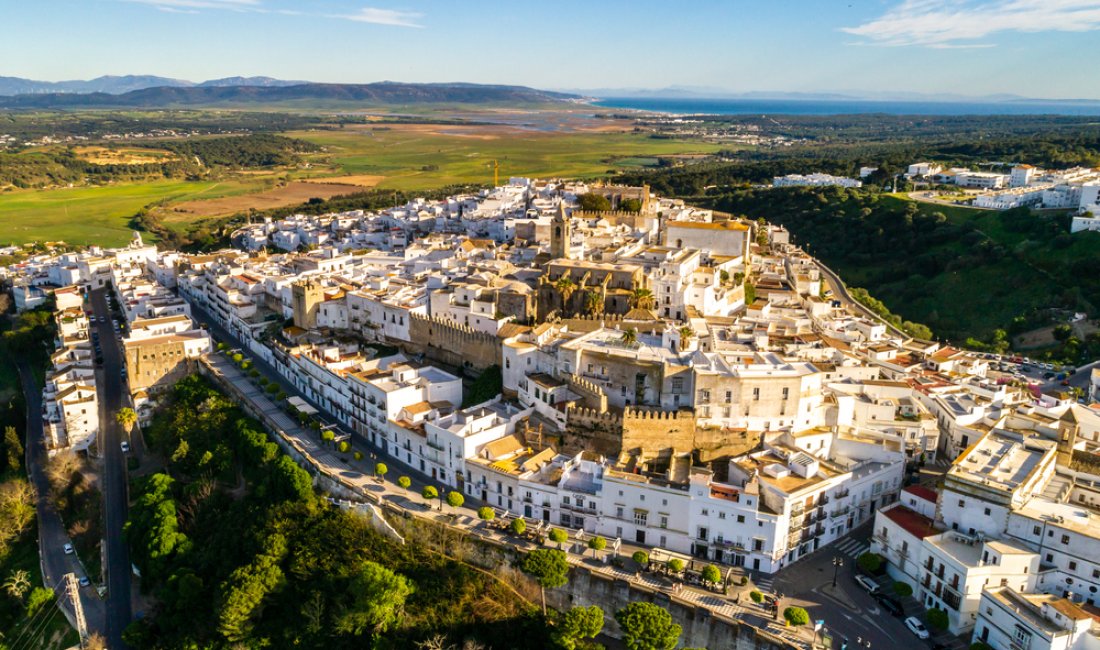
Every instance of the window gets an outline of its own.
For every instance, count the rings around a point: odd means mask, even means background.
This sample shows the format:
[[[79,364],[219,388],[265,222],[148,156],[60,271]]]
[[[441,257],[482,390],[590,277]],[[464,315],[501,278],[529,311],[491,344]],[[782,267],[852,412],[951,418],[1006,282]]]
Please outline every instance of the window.
[[[984,509],[984,513],[986,516],[990,516],[991,514],[991,510],[990,508],[986,508]]]
[[[1045,561],[1048,563],[1053,563],[1053,555],[1049,553],[1047,555],[1046,553]]]
[[[1039,526],[1034,526],[1033,529],[1033,535],[1040,535],[1041,533],[1041,527]]]
[[[728,403],[732,402],[732,391],[726,391],[725,394],[725,402]]]
[[[647,523],[647,514],[645,511],[635,510],[634,513],[634,524],[641,526],[645,526]]]
[[[1061,543],[1065,545],[1070,543],[1069,542],[1069,536],[1067,535],[1062,535],[1061,538]]]
[[[789,388],[785,386],[782,390],[782,399],[786,401],[789,397]]]
[[[568,496],[563,496],[562,499],[562,505],[567,506],[571,505],[570,504],[570,497]]]
[[[725,520],[726,518],[726,513],[724,512],[719,512],[719,519],[721,520]]]
[[[621,518],[624,516],[624,510],[623,506],[616,506],[616,517]]]
[[[1026,629],[1020,625],[1016,625],[1013,637],[1013,646],[1022,650],[1029,650],[1032,634]]]
[[[708,539],[708,529],[704,527],[699,527],[697,533],[697,539],[705,541]]]
[[[958,507],[962,508],[965,507],[965,500],[960,499],[958,502]]]
[[[659,520],[659,524],[660,528],[665,529],[668,527],[668,519],[667,515],[661,515]]]
[[[743,515],[737,515],[737,523],[744,523],[745,521],[745,519]]]
[[[760,391],[759,387],[757,387],[753,389],[753,397],[754,401],[759,401],[760,397]]]
[[[701,514],[704,518],[705,517],[709,516],[709,510],[707,509],[702,509]]]
[[[1070,561],[1068,566],[1070,571],[1075,571],[1077,568],[1077,562],[1075,561]]]
[[[679,377],[672,378],[671,386],[674,393],[679,393],[683,391],[683,378]]]

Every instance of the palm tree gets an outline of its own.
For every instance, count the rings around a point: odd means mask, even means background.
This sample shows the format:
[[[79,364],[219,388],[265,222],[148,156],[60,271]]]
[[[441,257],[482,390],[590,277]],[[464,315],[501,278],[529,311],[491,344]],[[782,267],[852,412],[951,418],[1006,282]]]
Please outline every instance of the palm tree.
[[[589,315],[596,316],[603,315],[605,308],[604,299],[597,291],[588,291],[585,295],[585,303],[584,301],[585,310]]]
[[[553,284],[562,297],[563,312],[569,312],[568,304],[571,297],[576,290],[578,286],[567,276],[564,275]]]
[[[3,586],[6,591],[12,596],[19,599],[30,589],[30,580],[29,573],[25,570],[18,570],[13,572]]]
[[[628,346],[632,346],[637,343],[637,330],[633,328],[628,328],[630,329],[625,330],[622,336],[621,340],[622,344]]]
[[[129,435],[137,421],[137,416],[134,410],[128,407],[123,407],[116,415],[116,420],[123,428],[127,435]]]
[[[689,326],[684,326],[679,328],[680,342],[680,349],[682,350],[686,349],[690,340],[694,335],[694,330]]]
[[[633,291],[629,299],[629,303],[632,308],[645,309],[652,309],[654,305],[654,297],[651,291],[647,289],[640,288]]]

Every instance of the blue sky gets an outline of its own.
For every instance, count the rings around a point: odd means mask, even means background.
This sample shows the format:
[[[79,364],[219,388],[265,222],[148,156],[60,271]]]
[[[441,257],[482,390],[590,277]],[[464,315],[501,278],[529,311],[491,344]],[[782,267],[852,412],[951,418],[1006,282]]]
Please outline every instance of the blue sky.
[[[373,0],[0,0],[5,31],[0,43],[0,74],[48,80],[89,78],[105,74],[151,74],[196,80],[239,75],[258,75],[326,82],[451,81],[522,84],[543,88],[660,88],[674,85],[719,88],[734,91],[904,91],[977,95],[1003,93],[1049,98],[1100,97],[1100,0],[660,0],[556,0],[552,2],[467,0],[382,2]]]

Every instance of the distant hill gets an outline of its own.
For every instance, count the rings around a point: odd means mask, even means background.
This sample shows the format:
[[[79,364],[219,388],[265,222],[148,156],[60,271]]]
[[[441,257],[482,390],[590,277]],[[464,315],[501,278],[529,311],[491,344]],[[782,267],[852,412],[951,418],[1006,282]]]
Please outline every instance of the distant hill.
[[[123,76],[103,76],[89,80],[79,80],[52,82],[0,76],[0,95],[7,96],[30,94],[76,93],[81,94],[99,93],[114,94],[122,94],[144,89],[162,87],[217,87],[248,86],[271,87],[298,85],[309,83],[304,81],[281,80],[265,76],[245,77],[238,76],[211,80],[196,83],[191,81],[148,75],[127,75]]]
[[[146,75],[128,75],[124,76],[103,76],[89,80],[78,80],[54,82],[39,81],[15,77],[0,77],[0,95],[44,94],[53,93],[100,93],[119,94],[152,87],[182,87],[195,85],[189,81]]]
[[[392,82],[367,84],[319,84],[309,83],[287,86],[261,86],[217,85],[184,87],[164,86],[135,90],[116,95],[103,92],[84,94],[70,93],[22,94],[0,97],[0,108],[144,108],[173,106],[268,103],[304,100],[384,104],[449,103],[540,103],[579,99],[576,95],[539,90],[521,86],[485,85],[462,83],[419,84]]]

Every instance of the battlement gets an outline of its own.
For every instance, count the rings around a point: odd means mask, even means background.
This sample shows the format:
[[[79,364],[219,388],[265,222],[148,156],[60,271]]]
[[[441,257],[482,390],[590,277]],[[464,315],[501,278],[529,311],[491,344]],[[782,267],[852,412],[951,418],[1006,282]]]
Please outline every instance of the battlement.
[[[661,420],[673,422],[691,422],[694,429],[695,416],[693,412],[689,410],[684,410],[670,411],[658,409],[652,409],[632,407],[628,407],[624,413],[624,421],[635,420]]]
[[[577,375],[571,374],[565,377],[570,389],[582,396],[588,406],[595,408],[600,412],[606,412],[608,408],[608,398],[605,390],[597,384],[589,380]]]
[[[597,423],[607,425],[620,426],[623,420],[622,415],[611,411],[602,411],[586,407],[571,407],[566,409],[567,422],[571,424],[580,423],[583,425],[587,425],[591,423]]]
[[[497,337],[496,335],[474,329],[466,325],[440,318],[413,313],[410,313],[410,320],[414,322],[418,322],[425,325],[431,326],[430,336],[436,336],[437,334],[434,328],[440,328],[439,334],[455,334],[496,341]]]

